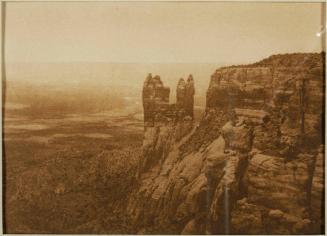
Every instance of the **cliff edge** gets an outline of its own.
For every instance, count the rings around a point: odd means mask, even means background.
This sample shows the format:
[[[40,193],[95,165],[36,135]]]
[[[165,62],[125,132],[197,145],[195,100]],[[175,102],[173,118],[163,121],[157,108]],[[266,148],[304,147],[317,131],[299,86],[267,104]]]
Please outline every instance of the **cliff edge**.
[[[186,80],[181,79],[178,84],[176,94],[176,104],[169,104],[170,89],[164,86],[159,76],[150,75],[145,79],[143,91],[144,124],[143,157],[139,164],[137,185],[129,198],[128,211],[135,229],[135,233],[152,234],[307,234],[323,233],[324,215],[323,210],[324,163],[323,130],[322,123],[324,119],[324,54],[293,54],[275,55],[254,64],[220,68],[213,72],[207,94],[207,100],[205,113],[199,123],[195,124],[193,117],[194,94],[195,90],[192,75]]]

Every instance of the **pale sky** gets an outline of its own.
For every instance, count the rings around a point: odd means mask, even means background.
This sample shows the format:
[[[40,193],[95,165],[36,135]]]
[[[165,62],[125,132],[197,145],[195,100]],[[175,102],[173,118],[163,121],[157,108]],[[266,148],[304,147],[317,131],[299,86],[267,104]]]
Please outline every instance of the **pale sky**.
[[[150,63],[230,63],[234,64],[255,62],[273,54],[297,52],[321,52],[321,39],[315,34],[321,30],[321,3],[237,3],[209,2],[205,3],[193,2],[119,2],[26,2],[8,2],[6,10],[6,62],[127,62]]]

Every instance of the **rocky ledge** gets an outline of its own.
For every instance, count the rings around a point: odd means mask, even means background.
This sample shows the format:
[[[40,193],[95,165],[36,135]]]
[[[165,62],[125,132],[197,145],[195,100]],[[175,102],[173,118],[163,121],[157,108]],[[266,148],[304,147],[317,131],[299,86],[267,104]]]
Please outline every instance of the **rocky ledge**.
[[[220,68],[213,73],[207,94],[206,111],[199,123],[195,124],[193,117],[193,102],[194,88],[192,75],[186,82],[181,79],[177,88],[177,104],[169,104],[169,88],[164,86],[159,76],[153,77],[149,75],[144,84],[143,97],[145,124],[143,147],[143,156],[139,165],[137,185],[129,198],[128,211],[135,229],[135,233],[152,234],[319,234],[323,233],[324,214],[322,210],[324,186],[324,155],[322,122],[324,118],[323,108],[324,94],[324,54],[286,54],[273,56],[254,64]]]

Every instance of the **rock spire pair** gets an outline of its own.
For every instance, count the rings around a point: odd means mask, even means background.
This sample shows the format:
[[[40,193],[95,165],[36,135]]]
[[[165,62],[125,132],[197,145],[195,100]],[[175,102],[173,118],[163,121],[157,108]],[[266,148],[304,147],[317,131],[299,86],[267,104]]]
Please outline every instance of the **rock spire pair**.
[[[176,104],[170,104],[169,102],[170,88],[163,85],[160,76],[157,75],[153,77],[150,73],[146,78],[143,87],[143,92],[142,96],[143,100],[144,116],[144,122],[152,122],[159,121],[163,119],[170,119],[175,120],[181,118],[190,117],[192,120],[194,116],[193,108],[194,106],[194,95],[195,91],[194,86],[194,80],[191,74],[186,81],[182,78],[179,80],[176,91]]]

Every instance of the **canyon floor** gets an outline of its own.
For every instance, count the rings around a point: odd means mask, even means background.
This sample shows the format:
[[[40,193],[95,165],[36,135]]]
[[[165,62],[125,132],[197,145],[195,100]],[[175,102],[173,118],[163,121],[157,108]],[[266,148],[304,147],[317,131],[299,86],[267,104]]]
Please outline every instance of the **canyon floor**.
[[[33,117],[22,115],[20,109],[20,114],[10,111],[6,113],[4,135],[5,167],[5,224],[7,233],[122,233],[133,232],[128,223],[124,221],[125,217],[122,212],[125,205],[125,199],[134,181],[138,160],[141,153],[143,130],[143,121],[138,113],[129,114],[124,111],[114,111],[89,114],[65,114],[61,115],[47,114],[37,114]]]

